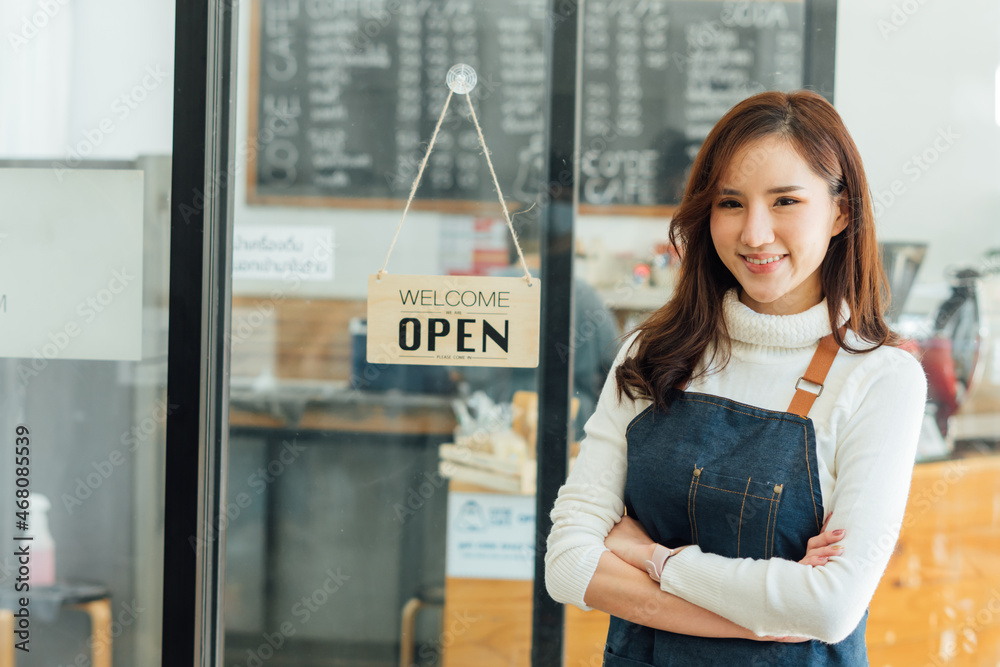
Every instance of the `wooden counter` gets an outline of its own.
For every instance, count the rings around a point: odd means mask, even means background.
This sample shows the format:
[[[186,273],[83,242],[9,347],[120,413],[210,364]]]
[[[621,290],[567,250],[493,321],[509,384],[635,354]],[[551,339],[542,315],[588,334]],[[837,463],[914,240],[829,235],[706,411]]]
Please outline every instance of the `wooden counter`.
[[[352,384],[350,319],[365,316],[366,301],[360,300],[300,299],[280,296],[276,298],[237,297],[233,299],[230,424],[236,428],[413,435],[418,434],[444,435],[453,433],[456,424],[449,395],[424,395],[414,392],[382,392],[358,390]]]
[[[1000,661],[1000,456],[986,456],[916,465],[903,529],[893,556],[870,607],[867,637],[871,667],[914,665],[996,666]]]
[[[530,665],[530,654],[532,615],[532,581],[473,579],[446,577],[445,600],[442,622],[443,667],[509,667]],[[565,665],[575,667],[599,667],[602,662],[604,644],[609,622],[608,615],[600,611],[583,612],[575,606],[566,605]],[[449,485],[449,490],[483,493],[497,493],[493,490],[453,481]]]
[[[870,608],[867,635],[871,667],[992,666],[1000,664],[1000,455],[916,465],[902,533]],[[448,641],[444,654],[443,667],[526,667],[530,666],[531,596],[532,582],[447,578],[443,627]],[[585,612],[566,606],[565,665],[569,667],[599,667],[608,625],[608,615],[598,611]]]
[[[312,407],[304,411],[297,420],[244,408],[234,407],[230,408],[230,427],[235,428],[286,429],[301,431],[411,435],[423,434],[427,435],[452,436],[456,423],[451,406],[446,404],[439,408],[399,408],[390,397],[385,405],[363,404],[346,404]]]
[[[447,578],[445,591],[444,630],[455,640],[444,650],[443,667],[509,667],[530,665],[530,654],[532,582]],[[565,665],[575,667],[599,667],[602,663],[603,650],[609,622],[609,615],[598,611],[584,612],[573,606],[566,606]]]

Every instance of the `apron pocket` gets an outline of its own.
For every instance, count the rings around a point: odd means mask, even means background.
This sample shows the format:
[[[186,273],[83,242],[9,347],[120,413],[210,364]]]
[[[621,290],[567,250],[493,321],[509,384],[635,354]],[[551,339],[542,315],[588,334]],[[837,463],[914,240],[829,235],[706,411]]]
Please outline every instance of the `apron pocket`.
[[[774,550],[774,536],[783,485],[770,481],[756,481],[751,478],[726,475],[697,466],[692,473],[688,497],[688,513],[691,526],[691,540],[704,551],[732,558],[748,557],[758,559],[770,558]]]

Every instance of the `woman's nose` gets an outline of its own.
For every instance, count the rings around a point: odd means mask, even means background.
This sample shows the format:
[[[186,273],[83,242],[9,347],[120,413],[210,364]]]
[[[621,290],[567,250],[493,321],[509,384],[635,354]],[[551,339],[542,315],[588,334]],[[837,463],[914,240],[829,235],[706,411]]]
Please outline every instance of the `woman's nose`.
[[[743,245],[752,248],[759,248],[774,242],[774,236],[769,213],[765,207],[753,206],[748,210],[740,240]]]

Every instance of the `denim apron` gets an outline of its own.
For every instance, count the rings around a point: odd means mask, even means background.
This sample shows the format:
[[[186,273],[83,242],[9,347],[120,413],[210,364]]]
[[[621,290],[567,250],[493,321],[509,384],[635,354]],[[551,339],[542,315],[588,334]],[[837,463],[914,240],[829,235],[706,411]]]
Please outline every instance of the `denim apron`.
[[[667,413],[650,406],[636,417],[627,428],[627,472],[624,500],[628,515],[639,521],[654,541],[670,548],[695,543],[704,551],[732,558],[799,560],[805,556],[808,540],[819,533],[824,519],[813,425],[807,414],[816,395],[797,386],[789,413],[766,410],[710,395],[673,390]],[[832,646],[816,640],[800,643],[761,642],[744,639],[702,638],[653,629],[612,616],[604,656],[604,667],[688,667],[693,665],[780,666],[868,666],[865,638],[866,615],[848,638]],[[822,351],[818,350],[803,379],[821,387],[837,348],[830,335],[821,342],[830,359],[820,373],[814,371]]]

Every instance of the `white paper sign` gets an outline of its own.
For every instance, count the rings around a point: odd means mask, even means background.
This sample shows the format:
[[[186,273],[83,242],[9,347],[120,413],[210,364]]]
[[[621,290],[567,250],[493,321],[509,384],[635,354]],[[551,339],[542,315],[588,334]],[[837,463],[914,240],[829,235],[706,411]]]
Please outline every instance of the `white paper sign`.
[[[141,359],[142,328],[143,172],[130,170],[0,169],[0,357],[51,359],[130,360]]]
[[[446,548],[446,573],[448,577],[524,580],[533,580],[535,553],[535,497],[526,495],[451,492],[448,499],[447,543]]]
[[[334,231],[332,227],[276,225],[235,225],[234,230],[233,255],[233,279],[266,279],[277,280],[293,278],[304,281],[329,281],[334,279]]]

